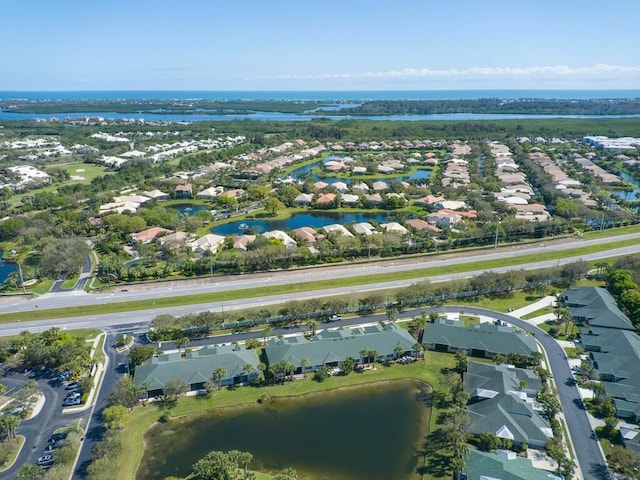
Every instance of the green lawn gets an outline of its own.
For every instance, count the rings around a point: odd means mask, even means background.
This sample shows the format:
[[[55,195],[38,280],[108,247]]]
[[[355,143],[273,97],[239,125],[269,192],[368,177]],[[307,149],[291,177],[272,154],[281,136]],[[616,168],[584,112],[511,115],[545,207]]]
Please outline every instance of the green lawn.
[[[2,472],[9,468],[12,465],[20,451],[25,441],[25,437],[21,435],[16,435],[16,439],[6,439],[0,443],[0,472]]]
[[[548,306],[541,309],[536,310],[520,317],[524,320],[526,320],[538,317],[549,313],[553,313],[554,311],[554,307],[552,306]]]
[[[455,364],[454,355],[426,351],[424,361],[405,365],[377,366],[375,370],[368,370],[362,373],[353,373],[348,376],[332,376],[321,384],[310,379],[298,380],[281,385],[261,387],[241,387],[234,390],[223,389],[210,399],[198,397],[182,397],[173,412],[174,416],[186,415],[214,408],[234,406],[256,403],[261,397],[293,396],[318,393],[338,388],[375,382],[412,378],[426,382],[438,391],[446,391],[447,387],[441,384],[440,374],[443,369],[452,368]],[[121,466],[116,478],[124,480],[133,480],[144,453],[144,432],[157,421],[160,415],[159,410],[151,405],[135,408],[129,417],[122,436],[123,440],[122,454],[116,462]],[[430,417],[430,431],[437,429],[438,410],[434,408]]]

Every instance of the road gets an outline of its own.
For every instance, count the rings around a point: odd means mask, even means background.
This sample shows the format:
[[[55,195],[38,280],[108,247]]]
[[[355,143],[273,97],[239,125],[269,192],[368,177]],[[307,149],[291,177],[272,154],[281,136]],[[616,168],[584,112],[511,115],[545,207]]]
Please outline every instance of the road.
[[[267,306],[295,300],[303,300],[338,295],[344,295],[406,287],[423,279],[414,279],[326,289],[272,296],[267,296],[221,302],[217,301],[191,305],[112,314],[80,316],[38,321],[29,321],[29,311],[39,308],[72,308],[79,305],[102,304],[120,301],[147,299],[195,293],[223,291],[241,288],[254,288],[267,285],[308,282],[311,290],[314,278],[330,274],[330,279],[356,275],[374,276],[379,273],[417,268],[415,263],[395,265],[391,263],[384,266],[374,265],[356,265],[329,272],[322,269],[305,271],[271,273],[265,276],[240,276],[226,282],[217,281],[200,285],[188,285],[168,288],[156,285],[148,290],[136,292],[120,292],[105,294],[90,294],[79,292],[48,294],[33,300],[23,300],[12,298],[0,306],[0,312],[25,312],[24,320],[0,325],[0,336],[17,334],[24,330],[39,332],[55,326],[65,329],[82,328],[108,328],[113,326],[130,324],[133,330],[141,328],[158,315],[167,314],[177,316],[209,310],[216,312]],[[636,245],[575,257],[567,257],[560,260],[539,261],[513,266],[489,269],[496,272],[522,269],[526,270],[551,267],[580,260],[596,261],[611,257],[629,255],[640,252],[640,242]],[[424,278],[433,283],[472,277],[488,270],[487,269],[434,276]],[[442,266],[442,262],[449,261],[457,263],[468,262],[469,258],[451,260],[433,259],[427,266]],[[517,253],[534,259],[536,251],[547,247],[535,247],[519,251]],[[503,251],[489,255],[493,258],[498,254],[502,258],[513,256],[513,251]],[[417,264],[421,269],[425,264]]]
[[[516,269],[533,269],[557,266],[583,259],[595,261],[611,257],[628,255],[640,252],[640,233],[616,236],[605,239],[585,240],[577,237],[566,243],[551,243],[522,246],[501,247],[495,250],[482,250],[467,255],[447,254],[435,257],[416,257],[408,261],[404,259],[362,264],[262,273],[200,279],[198,283],[190,282],[167,285],[158,283],[141,287],[119,287],[115,292],[91,294],[77,290],[66,292],[52,292],[30,300],[19,296],[4,299],[0,306],[0,313],[28,312],[35,309],[63,308],[142,300],[152,301],[156,298],[228,291],[286,284],[309,283],[311,289],[314,282],[338,278],[373,277],[384,274],[427,268],[442,267],[472,262],[524,257],[534,259],[540,253],[559,252],[578,247],[632,239],[638,240],[638,244],[591,254],[567,257],[557,260],[530,262],[523,265],[428,277],[431,282],[445,281],[457,278],[466,278],[478,273],[489,270],[499,272]],[[344,293],[369,291],[408,286],[421,280],[417,279],[359,286],[340,290]],[[326,295],[335,295],[330,290],[326,290]]]
[[[77,464],[72,479],[82,479],[86,478],[86,470],[91,461],[91,453],[94,447],[101,439],[105,431],[101,418],[101,414],[104,408],[108,406],[107,397],[114,389],[116,383],[125,371],[119,366],[128,360],[128,352],[117,353],[115,349],[110,347],[115,344],[117,335],[111,334],[107,336],[105,343],[105,351],[108,360],[106,364],[102,385],[90,414],[85,437],[81,450],[79,454]]]
[[[534,325],[510,315],[475,307],[463,306],[446,306],[426,309],[430,311],[457,313],[461,312],[491,317],[507,322],[533,334],[546,351],[549,362],[549,367],[555,381],[567,426],[584,480],[604,480],[608,478],[606,462],[603,456],[597,440],[592,437],[593,432],[585,409],[581,408],[579,402],[580,396],[562,347],[549,335]]]

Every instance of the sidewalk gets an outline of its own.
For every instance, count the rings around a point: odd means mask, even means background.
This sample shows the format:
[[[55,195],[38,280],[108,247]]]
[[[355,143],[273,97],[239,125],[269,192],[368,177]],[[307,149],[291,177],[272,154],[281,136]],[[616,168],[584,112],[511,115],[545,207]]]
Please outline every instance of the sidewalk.
[[[520,318],[523,316],[536,311],[544,308],[548,306],[554,306],[556,301],[556,296],[547,296],[533,303],[509,313],[515,317]]]

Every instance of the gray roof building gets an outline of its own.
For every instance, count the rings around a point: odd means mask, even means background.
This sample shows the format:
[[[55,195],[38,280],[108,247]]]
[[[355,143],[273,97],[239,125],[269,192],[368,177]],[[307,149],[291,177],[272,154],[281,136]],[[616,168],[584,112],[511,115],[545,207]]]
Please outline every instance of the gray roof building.
[[[535,339],[522,330],[513,327],[488,323],[475,324],[465,327],[463,321],[440,319],[435,322],[426,324],[423,337],[423,341],[429,348],[440,351],[464,351],[468,354],[476,356],[491,357],[500,354],[506,355],[517,354],[529,357],[538,351]]]
[[[516,444],[527,444],[533,447],[542,448],[553,434],[548,422],[543,416],[543,409],[532,399],[540,389],[540,381],[532,371],[504,365],[496,365],[473,362],[469,362],[464,377],[464,388],[470,399],[467,408],[470,423],[466,431],[472,434],[479,434],[483,432],[490,432],[501,438],[509,439]],[[527,383],[526,387],[520,388],[523,380]]]
[[[187,352],[186,358],[182,358],[180,353],[176,352],[154,356],[144,364],[135,368],[134,383],[139,386],[148,381],[148,389],[149,395],[159,395],[167,381],[178,378],[185,380],[192,391],[202,389],[206,381],[211,379],[214,371],[218,368],[224,368],[228,374],[221,380],[221,385],[243,384],[251,381],[259,376],[258,365],[259,361],[255,349],[248,350],[240,346],[227,345],[218,347],[210,345],[194,351]],[[247,363],[253,368],[249,374],[245,369]]]
[[[272,338],[268,342],[265,352],[269,365],[285,360],[300,368],[303,358],[310,361],[305,371],[312,371],[327,366],[337,366],[349,357],[353,357],[358,363],[361,359],[360,352],[365,349],[377,351],[377,359],[392,359],[395,355],[394,351],[398,345],[402,348],[403,353],[413,351],[416,341],[410,333],[393,323],[388,323],[384,327],[377,325],[354,328],[340,327],[336,329],[326,330],[320,332],[309,340],[302,336],[296,336],[281,338]]]
[[[476,450],[470,450],[463,473],[465,480],[560,480],[563,478],[554,473],[546,470],[539,469],[534,467],[531,460],[517,456],[515,452],[499,450],[495,453]]]
[[[570,312],[575,321],[580,323],[580,343],[589,353],[589,358],[608,394],[613,398],[618,417],[633,420],[640,418],[640,336],[636,333],[632,323],[626,315],[620,311],[614,299],[606,290],[596,287],[577,287],[563,292],[563,302],[570,308]]]
[[[607,290],[599,287],[572,287],[561,294],[564,305],[569,307],[571,316],[577,323],[585,323],[592,327],[613,328],[617,329],[636,330],[630,320],[618,307],[615,300]]]

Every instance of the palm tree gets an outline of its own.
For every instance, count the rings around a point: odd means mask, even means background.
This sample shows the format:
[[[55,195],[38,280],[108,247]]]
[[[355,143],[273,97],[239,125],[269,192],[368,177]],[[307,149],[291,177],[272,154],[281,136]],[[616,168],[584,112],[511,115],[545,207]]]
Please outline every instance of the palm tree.
[[[181,352],[181,348],[185,347],[185,354],[186,352],[186,348],[188,345],[190,341],[188,337],[183,337],[178,339],[174,342],[179,351],[180,354]]]
[[[300,362],[301,368],[301,372],[304,374],[306,370],[306,368],[308,368],[310,364],[310,360],[307,358],[303,358]]]
[[[221,389],[222,380],[224,379],[228,372],[227,371],[224,367],[218,367],[214,370],[213,374],[213,378],[216,383],[217,383],[218,387],[218,389]]]
[[[364,348],[359,352],[361,360],[361,364],[364,365],[365,361],[365,357],[368,365],[369,361],[368,354],[369,354],[369,350],[366,348]]]
[[[243,367],[243,372],[247,377],[247,384],[248,382],[251,374],[254,370],[254,366],[249,363],[245,363],[245,364]]]
[[[257,366],[258,371],[260,372],[264,380],[264,373],[267,368],[266,364],[262,362],[259,362]]]
[[[314,335],[316,334],[316,331],[319,325],[319,323],[318,321],[314,319],[310,319],[307,324],[308,324],[309,329],[311,330],[311,334]]]
[[[401,354],[402,355],[404,353],[404,349],[402,346],[398,345],[397,344],[394,348],[394,351],[395,359],[398,360]]]
[[[263,333],[264,344],[266,345],[267,339],[272,333],[273,332],[273,328],[271,325],[267,325],[264,330]]]
[[[372,358],[372,363],[375,363],[378,355],[378,351],[374,349],[372,349],[368,351],[368,356]]]
[[[411,332],[416,339],[421,343],[425,326],[428,321],[425,311],[419,316],[414,318],[412,322],[412,330]]]

